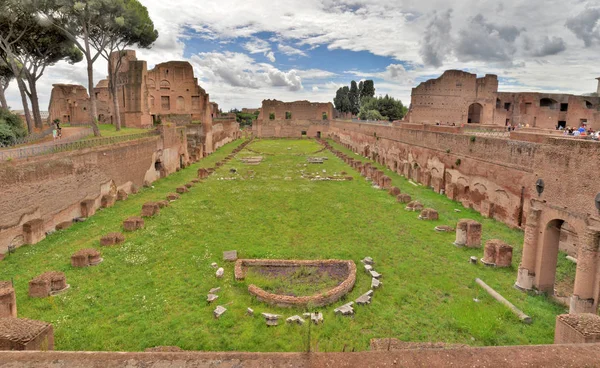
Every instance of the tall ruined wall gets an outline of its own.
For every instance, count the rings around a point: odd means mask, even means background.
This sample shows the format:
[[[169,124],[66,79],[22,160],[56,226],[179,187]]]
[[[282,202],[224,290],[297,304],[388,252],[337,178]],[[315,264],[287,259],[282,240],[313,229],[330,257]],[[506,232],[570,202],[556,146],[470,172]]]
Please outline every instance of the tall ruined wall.
[[[333,107],[332,103],[317,103],[306,101],[284,102],[276,100],[263,100],[262,107],[258,119],[264,121],[269,120],[271,114],[274,114],[274,119],[277,120],[323,120],[323,114],[326,114],[328,120],[333,117]],[[291,117],[286,119],[286,113],[290,113]]]
[[[137,140],[93,148],[59,153],[0,163],[0,243],[0,253],[5,253],[9,244],[20,246],[24,240],[23,224],[31,220],[42,219],[44,231],[53,230],[57,224],[81,216],[81,202],[85,200],[94,200],[96,209],[100,206],[102,195],[115,194],[118,188],[130,192],[132,184],[139,187],[146,183],[150,183],[162,176],[175,172],[182,162],[188,163],[187,141],[184,129],[164,128],[160,136],[144,138]],[[160,162],[160,172],[157,168],[156,162]]]
[[[241,134],[239,128],[239,124],[234,120],[227,121],[223,121],[215,120],[212,126],[212,134],[213,146],[211,152],[213,152],[224,145],[241,137]]]
[[[86,89],[82,86],[78,85],[54,84],[52,90],[48,109],[49,115],[48,120],[50,123],[57,119],[64,123],[83,123],[89,121],[89,97]]]
[[[253,127],[253,133],[259,137],[292,137],[299,138],[303,137],[303,132],[305,137],[324,137],[329,128],[329,121],[319,120],[293,119],[289,120],[281,119],[270,120],[269,119],[261,121],[259,119]]]
[[[470,118],[475,122],[486,124],[493,124],[497,88],[498,84],[496,75],[487,75],[480,79],[474,74],[456,70],[447,70],[438,79],[432,79],[422,83],[412,90],[409,121],[417,123],[448,123],[463,124],[468,122]],[[481,108],[481,115],[476,118],[469,115],[469,107],[473,104],[478,104],[478,108]]]
[[[567,126],[579,127],[584,120],[592,129],[596,130],[600,129],[600,97],[581,96],[562,94],[532,93],[520,93],[498,92],[497,107],[497,111],[504,111],[510,124],[541,128],[544,129],[554,129],[560,121]]]

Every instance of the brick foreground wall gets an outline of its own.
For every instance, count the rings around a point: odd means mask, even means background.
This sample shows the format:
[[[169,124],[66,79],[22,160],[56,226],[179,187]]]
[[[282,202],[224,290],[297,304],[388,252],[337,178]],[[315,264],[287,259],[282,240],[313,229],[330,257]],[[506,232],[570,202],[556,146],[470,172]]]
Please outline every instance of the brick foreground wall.
[[[600,360],[600,344],[583,344],[579,345],[555,345],[438,349],[410,349],[398,351],[371,351],[352,353],[254,353],[232,352],[225,353],[197,352],[134,353],[106,352],[0,352],[0,367],[23,368],[45,368],[50,366],[56,368],[71,367],[75,368],[152,367],[206,367],[221,368],[230,367],[251,368],[274,367],[302,368],[349,367],[449,367],[502,367],[506,368],[527,367],[533,368],[538,367],[550,368],[567,367],[595,367]]]

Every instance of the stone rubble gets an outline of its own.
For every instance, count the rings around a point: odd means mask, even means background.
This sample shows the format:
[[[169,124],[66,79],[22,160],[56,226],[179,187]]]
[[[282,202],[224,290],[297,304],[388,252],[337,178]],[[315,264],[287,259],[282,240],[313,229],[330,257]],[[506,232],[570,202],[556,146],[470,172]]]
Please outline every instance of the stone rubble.
[[[381,281],[375,278],[372,278],[371,287],[372,289],[376,289],[380,287],[382,283]]]
[[[334,312],[336,314],[340,314],[345,316],[350,315],[354,315],[354,310],[352,306],[354,303],[355,302],[350,302],[348,303],[343,305],[335,309]]]
[[[209,294],[215,294],[219,292],[221,288],[219,287],[215,287],[217,288],[213,288],[209,290]]]
[[[265,313],[261,313],[261,315],[265,318],[267,326],[276,326],[278,325],[278,321],[281,316],[276,314]]]
[[[305,320],[301,317],[297,315],[294,315],[294,316],[287,318],[286,321],[288,323],[296,323],[300,325],[303,325],[305,322]]]
[[[369,272],[372,277],[378,279],[382,276],[381,274],[374,270],[372,270]]]
[[[323,316],[321,312],[316,312],[318,313],[304,313],[303,316],[307,318],[310,318],[311,320],[314,324],[318,324],[323,323]]]
[[[215,318],[219,319],[218,318],[225,313],[227,309],[225,307],[221,306],[217,306],[213,313],[215,317]]]
[[[208,294],[207,297],[207,302],[210,303],[211,303],[217,299],[218,299],[219,296],[214,294]]]
[[[222,278],[224,274],[224,270],[223,268],[219,268],[216,272],[216,277],[218,278]]]
[[[372,265],[370,266],[374,265],[374,262],[372,258],[370,257],[365,257],[361,262],[366,265]]]
[[[361,305],[366,305],[371,303],[371,299],[373,294],[373,290],[369,290],[369,291],[362,295],[358,298],[355,300],[356,304]]]

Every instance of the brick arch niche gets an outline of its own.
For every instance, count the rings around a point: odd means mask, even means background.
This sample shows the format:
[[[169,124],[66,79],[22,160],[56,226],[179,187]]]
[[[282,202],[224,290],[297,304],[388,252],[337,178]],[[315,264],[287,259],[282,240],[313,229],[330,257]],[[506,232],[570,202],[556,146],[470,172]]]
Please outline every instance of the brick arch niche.
[[[577,253],[577,267],[574,288],[570,301],[569,313],[596,313],[599,304],[600,294],[600,255],[599,251],[600,239],[600,222],[590,216],[585,217],[580,215],[573,214],[563,209],[549,205],[541,201],[533,200],[526,222],[522,261],[519,268],[515,286],[522,290],[535,290],[548,293],[553,293],[560,237],[560,230],[566,221],[578,236]]]
[[[469,106],[468,115],[468,119],[467,123],[471,124],[472,123],[480,123],[482,122],[483,110],[483,106],[478,103],[474,103]]]

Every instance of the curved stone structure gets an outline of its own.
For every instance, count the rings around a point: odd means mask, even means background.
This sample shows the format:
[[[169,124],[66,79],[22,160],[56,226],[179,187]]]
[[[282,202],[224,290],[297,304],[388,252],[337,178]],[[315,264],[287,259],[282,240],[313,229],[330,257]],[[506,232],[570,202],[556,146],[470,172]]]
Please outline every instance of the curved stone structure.
[[[299,266],[318,266],[338,264],[343,264],[347,265],[348,271],[348,277],[337,286],[325,292],[309,296],[297,297],[270,293],[257,286],[252,284],[248,286],[248,291],[259,300],[278,307],[304,307],[309,305],[317,307],[327,305],[336,302],[344,295],[351,291],[356,281],[356,266],[353,261],[345,260],[280,260],[258,259],[238,259],[235,265],[235,276],[236,280],[244,280],[245,276],[244,267],[282,267]]]

